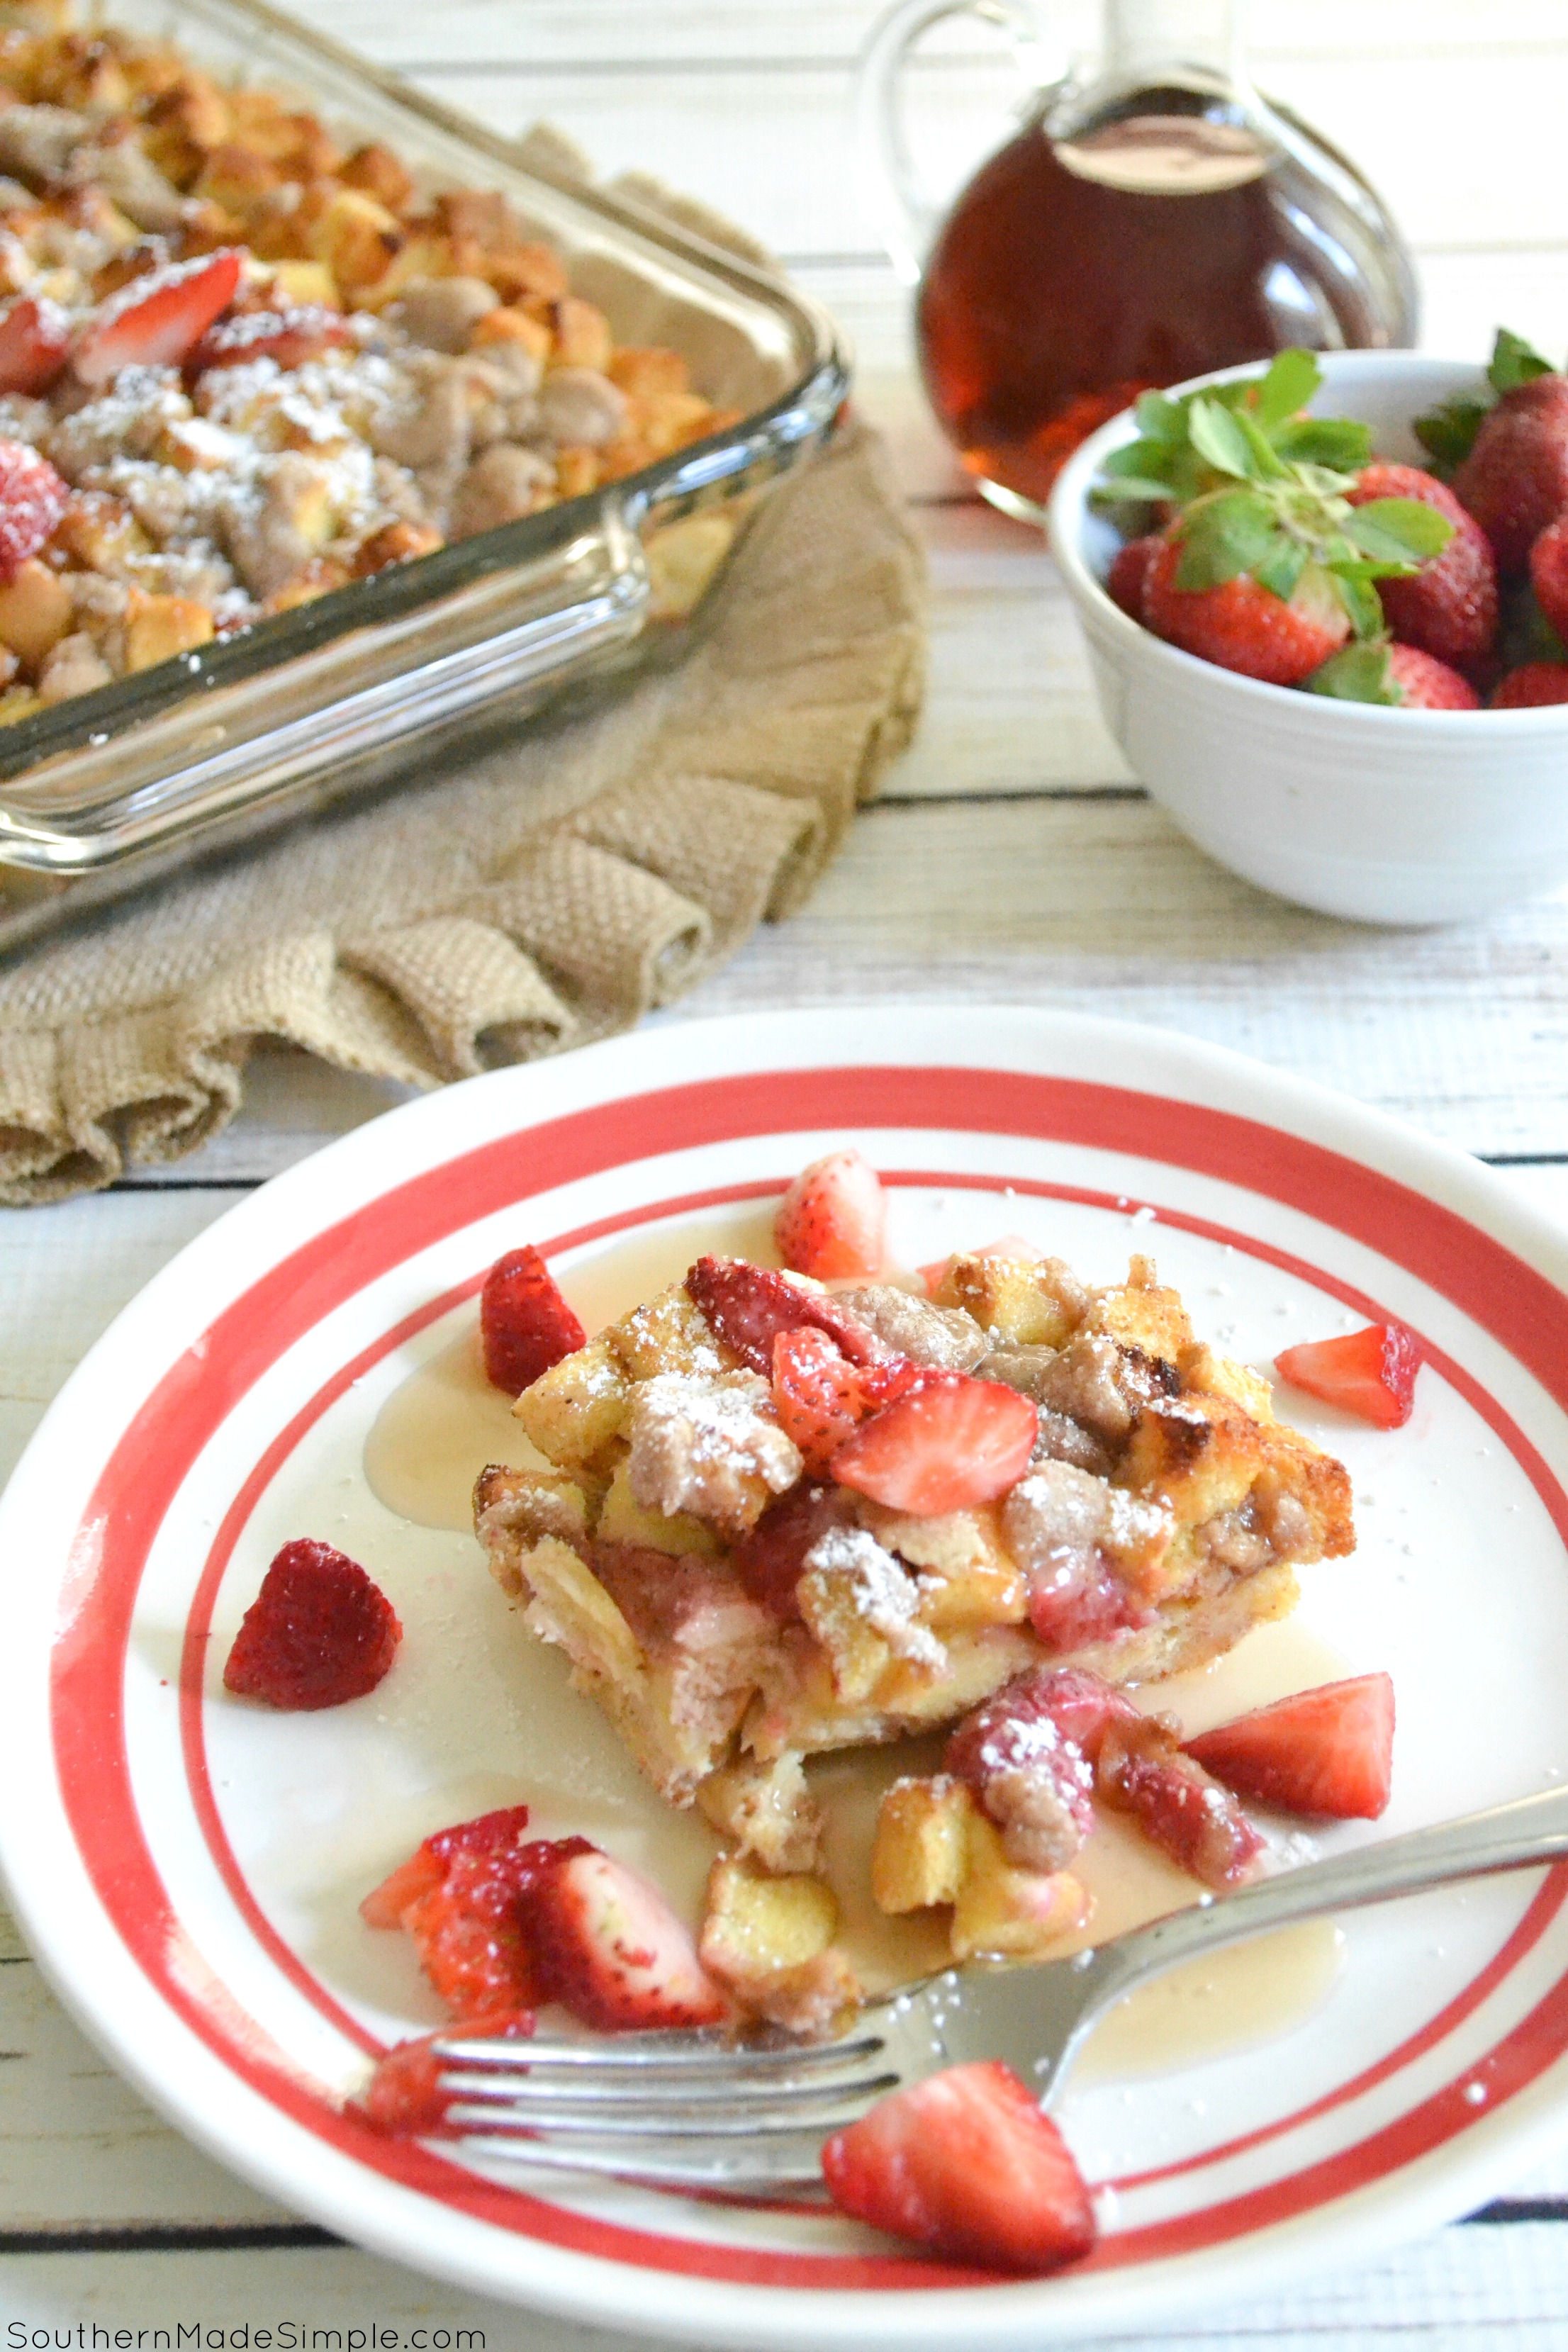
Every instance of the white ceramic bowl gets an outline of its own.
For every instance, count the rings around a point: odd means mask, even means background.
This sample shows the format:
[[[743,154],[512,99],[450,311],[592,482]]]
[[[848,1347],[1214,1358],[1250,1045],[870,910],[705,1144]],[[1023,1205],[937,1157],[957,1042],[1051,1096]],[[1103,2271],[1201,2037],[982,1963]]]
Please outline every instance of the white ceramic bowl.
[[[1568,878],[1568,706],[1493,712],[1425,712],[1338,701],[1249,679],[1193,656],[1142,629],[1112,603],[1101,583],[1121,540],[1088,498],[1107,453],[1136,435],[1130,412],[1110,421],[1082,446],[1060,474],[1048,508],[1052,548],[1083,623],[1103,716],[1134,772],[1184,832],[1216,859],[1269,890],[1325,912],[1366,921],[1416,925],[1469,918],[1553,888]],[[1421,462],[1409,420],[1435,403],[1479,382],[1477,367],[1403,352],[1322,354],[1324,383],[1314,409],[1367,420],[1380,457]],[[1256,363],[1197,382],[1256,373]]]

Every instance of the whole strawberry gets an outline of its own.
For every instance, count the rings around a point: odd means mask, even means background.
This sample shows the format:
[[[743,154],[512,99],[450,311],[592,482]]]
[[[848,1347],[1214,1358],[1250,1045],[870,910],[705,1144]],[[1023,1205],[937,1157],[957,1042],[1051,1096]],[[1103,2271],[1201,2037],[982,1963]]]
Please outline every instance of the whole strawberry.
[[[1499,622],[1497,565],[1487,535],[1450,489],[1431,474],[1413,466],[1377,462],[1366,467],[1345,497],[1352,508],[1382,499],[1415,499],[1436,509],[1454,526],[1453,536],[1441,552],[1426,561],[1413,577],[1383,579],[1377,592],[1390,630],[1405,646],[1420,648],[1448,666],[1473,659],[1490,649]]]
[[[1568,703],[1568,663],[1541,660],[1525,664],[1506,674],[1491,697],[1491,709],[1502,709],[1541,707]]]
[[[1559,638],[1568,644],[1568,512],[1563,512],[1536,539],[1530,553],[1530,570],[1532,587],[1541,610]]]
[[[1422,649],[1397,643],[1359,643],[1342,649],[1308,683],[1309,690],[1326,697],[1389,707],[1470,711],[1480,707],[1478,694],[1463,676]]]
[[[1121,610],[1137,622],[1144,620],[1143,594],[1148,568],[1161,543],[1158,534],[1151,533],[1127,541],[1113,559],[1106,578],[1107,593]]]
[[[1287,687],[1300,685],[1347,640],[1352,631],[1349,615],[1325,575],[1313,565],[1304,569],[1288,600],[1244,572],[1212,587],[1187,589],[1177,582],[1184,553],[1182,539],[1168,533],[1148,564],[1144,577],[1142,619],[1150,629],[1191,654],[1254,678]]]
[[[1535,376],[1506,392],[1479,425],[1472,449],[1454,476],[1451,488],[1489,539],[1499,567],[1505,573],[1524,571],[1535,539],[1568,507],[1568,379],[1553,373]]]

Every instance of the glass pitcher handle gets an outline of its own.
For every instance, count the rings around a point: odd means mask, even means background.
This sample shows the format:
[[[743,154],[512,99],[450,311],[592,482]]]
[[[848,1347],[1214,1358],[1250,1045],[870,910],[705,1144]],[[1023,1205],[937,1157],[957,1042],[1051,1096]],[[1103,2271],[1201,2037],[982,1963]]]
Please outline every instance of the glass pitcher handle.
[[[861,59],[856,94],[857,171],[863,208],[879,230],[900,277],[910,285],[916,283],[941,218],[941,207],[926,189],[910,156],[900,104],[900,81],[907,54],[922,34],[950,16],[973,15],[1010,33],[1019,67],[1033,89],[1061,79],[1066,65],[1047,48],[1041,21],[1032,0],[899,0],[875,26]]]

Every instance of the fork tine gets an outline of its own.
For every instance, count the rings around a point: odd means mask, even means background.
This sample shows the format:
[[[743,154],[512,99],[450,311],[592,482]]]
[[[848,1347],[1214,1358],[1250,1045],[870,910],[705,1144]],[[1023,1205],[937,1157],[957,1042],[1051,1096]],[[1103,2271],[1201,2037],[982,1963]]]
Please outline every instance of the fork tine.
[[[603,2113],[662,2117],[669,2112],[668,2086],[658,2084],[605,2084],[579,2079],[534,2085],[527,2081],[481,2076],[459,2070],[441,2074],[438,2087],[450,2096],[508,2112],[572,2121]],[[694,2085],[683,2091],[685,2110],[700,2115],[742,2115],[838,2107],[852,2099],[868,2100],[898,2085],[900,2074],[885,2070],[879,2074],[857,2075],[847,2081],[817,2078],[799,2083],[775,2079],[753,2085],[740,2081]]]
[[[493,2135],[508,2121],[519,2134],[547,2133],[552,2144],[581,2140],[639,2140],[658,2146],[672,2140],[765,2139],[775,2145],[782,2137],[811,2138],[818,2147],[823,2137],[838,2125],[852,2120],[858,2110],[763,2123],[754,2113],[718,2117],[668,2117],[653,2123],[647,2115],[628,2116],[598,2115],[565,2117],[554,2114],[515,2111],[507,2117],[495,2108],[458,2102],[445,2108],[446,2121],[462,2129],[470,2126]]]
[[[821,2186],[821,2163],[815,2154],[795,2158],[746,2159],[742,2151],[709,2163],[662,2159],[652,2148],[644,2158],[628,2148],[599,2154],[574,2147],[568,2150],[554,2150],[548,2143],[500,2138],[470,2134],[463,2142],[463,2154],[503,2160],[509,2168],[520,2165],[576,2174],[590,2173],[672,2189],[707,2189],[767,2197],[782,2187]]]
[[[431,2045],[441,2060],[498,2075],[551,2071],[675,2076],[683,2086],[704,2075],[738,2081],[806,2071],[830,2071],[879,2055],[885,2046],[880,2035],[862,2035],[850,2042],[755,2049],[711,2040],[680,2044],[671,2036],[642,2038],[625,2035],[603,2045],[538,2041],[510,2042],[442,2036]]]

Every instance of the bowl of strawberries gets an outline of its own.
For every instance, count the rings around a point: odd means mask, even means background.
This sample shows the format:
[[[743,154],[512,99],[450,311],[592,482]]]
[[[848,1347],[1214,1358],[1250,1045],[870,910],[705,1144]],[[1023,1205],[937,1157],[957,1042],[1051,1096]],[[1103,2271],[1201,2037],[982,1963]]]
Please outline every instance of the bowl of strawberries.
[[[1413,925],[1464,919],[1554,887],[1568,878],[1568,377],[1505,331],[1487,369],[1406,352],[1287,353],[1144,397],[1086,442],[1060,475],[1049,507],[1052,548],[1084,626],[1103,715],[1133,770],[1189,836],[1221,862],[1273,892],[1331,915]]]

